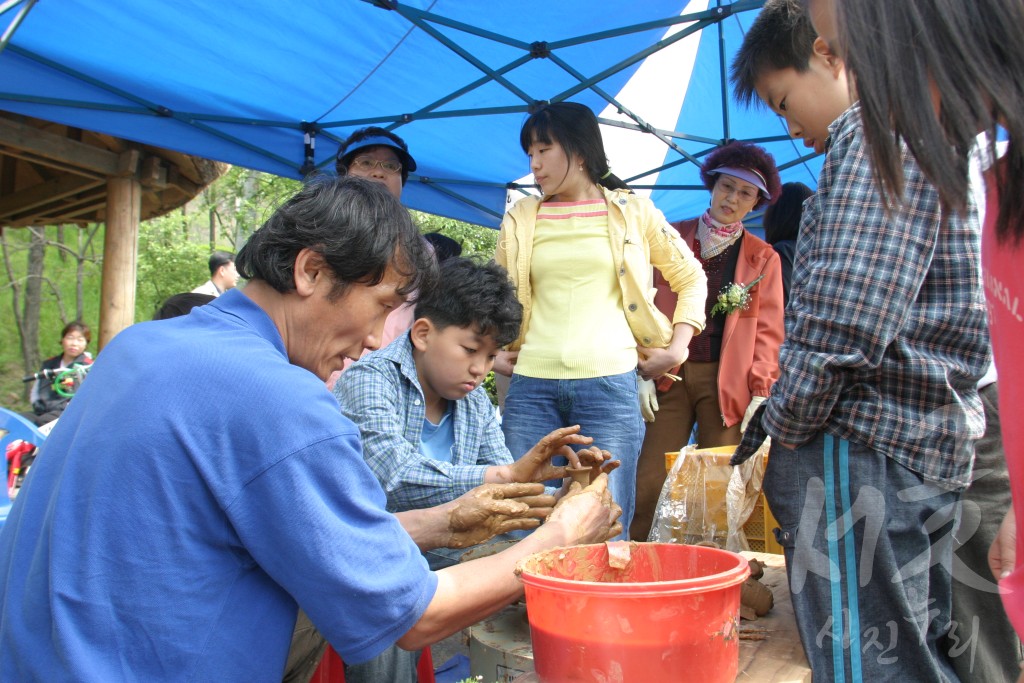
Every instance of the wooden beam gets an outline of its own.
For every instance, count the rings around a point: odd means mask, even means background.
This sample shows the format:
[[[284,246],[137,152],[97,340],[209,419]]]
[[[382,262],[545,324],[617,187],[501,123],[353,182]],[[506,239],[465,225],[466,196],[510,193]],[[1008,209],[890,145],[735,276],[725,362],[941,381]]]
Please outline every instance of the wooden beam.
[[[178,189],[187,200],[195,197],[202,191],[203,187],[195,183],[181,173],[178,166],[171,166],[168,170],[166,179],[167,185]]]
[[[104,247],[103,276],[101,290],[101,301],[99,347],[100,351],[118,332],[134,323],[135,293],[139,224],[141,209],[142,186],[135,177],[113,177],[108,180],[108,206]]]
[[[103,181],[94,180],[77,176],[59,176],[49,180],[35,185],[10,195],[0,198],[0,223],[6,218],[30,211],[35,208],[89,189],[103,185]]]
[[[4,158],[19,159],[30,165],[35,172],[46,178],[46,172],[51,169],[64,173],[69,173],[85,177],[105,180],[107,176],[96,172],[84,169],[71,163],[44,157],[7,146],[0,145],[0,154],[3,154]]]
[[[54,224],[60,222],[52,218],[64,215],[72,216],[81,214],[80,206],[95,206],[98,202],[102,208],[106,201],[106,189],[105,184],[101,184],[96,187],[89,188],[73,196],[60,201],[54,201],[38,207],[33,211],[16,213],[11,216],[12,223],[22,223],[27,218],[31,218],[34,224]]]
[[[75,166],[106,176],[117,175],[119,170],[119,155],[90,145],[71,140],[66,137],[47,132],[35,127],[14,121],[0,116],[0,144],[23,150],[47,158],[68,162]]]
[[[118,169],[116,173],[111,175],[124,177],[137,175],[138,170],[141,159],[141,153],[139,149],[132,148],[121,153],[118,157]]]
[[[145,188],[155,190],[164,190],[167,186],[167,169],[162,163],[162,158],[155,156],[148,156],[143,160],[140,175],[140,181]]]

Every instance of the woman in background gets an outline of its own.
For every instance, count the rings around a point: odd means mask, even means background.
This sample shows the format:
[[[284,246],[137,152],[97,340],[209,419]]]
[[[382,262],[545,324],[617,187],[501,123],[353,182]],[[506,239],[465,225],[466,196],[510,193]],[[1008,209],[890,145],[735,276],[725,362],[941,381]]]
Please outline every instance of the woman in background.
[[[687,364],[672,372],[681,378],[677,382],[668,377],[657,381],[657,413],[650,415],[637,473],[636,514],[629,532],[632,540],[647,541],[657,502],[666,477],[665,454],[685,446],[696,423],[698,444],[702,448],[737,445],[747,421],[769,392],[779,375],[778,358],[783,335],[783,286],[779,256],[767,243],[746,231],[742,222],[749,212],[771,203],[780,193],[780,182],[774,159],[762,148],[751,143],[735,142],[709,153],[701,167],[701,178],[711,194],[708,210],[700,217],[671,224],[699,259],[709,284],[704,307],[707,326],[703,334],[690,342]],[[724,310],[718,305],[720,292],[732,286],[748,287],[748,305]],[[662,311],[671,310],[677,300],[663,279],[655,277],[656,303]]]
[[[88,326],[78,321],[74,321],[64,326],[61,333],[61,341],[62,353],[43,361],[40,372],[68,368],[74,365],[87,365],[92,363],[92,357],[85,351],[91,339],[91,332]],[[62,395],[54,389],[52,377],[35,380],[29,397],[34,412],[24,415],[38,426],[43,426],[59,418],[71,400],[69,396]]]
[[[520,337],[500,355],[494,370],[512,377],[502,420],[507,446],[515,455],[524,453],[553,429],[576,424],[594,440],[593,446],[610,451],[622,464],[608,482],[615,500],[621,506],[623,530],[628,529],[632,514],[637,460],[644,433],[636,378],[654,379],[685,361],[690,339],[703,329],[706,279],[697,260],[649,199],[635,195],[610,171],[596,116],[582,104],[563,102],[543,106],[529,117],[521,129],[520,142],[543,196],[520,199],[503,218],[495,260],[509,271],[525,313]],[[658,310],[649,297],[651,266],[658,270],[679,298],[669,317]]]

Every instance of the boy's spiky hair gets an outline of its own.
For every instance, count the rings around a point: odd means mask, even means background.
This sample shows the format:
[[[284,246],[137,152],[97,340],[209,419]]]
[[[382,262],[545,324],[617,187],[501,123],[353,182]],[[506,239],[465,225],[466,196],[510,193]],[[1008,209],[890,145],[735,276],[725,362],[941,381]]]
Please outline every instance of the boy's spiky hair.
[[[519,335],[523,312],[514,287],[505,269],[492,261],[484,263],[474,259],[453,256],[441,264],[439,283],[437,287],[422,293],[416,304],[415,318],[428,318],[440,330],[452,326],[473,328],[479,334],[492,336],[499,346],[504,346],[515,340]]]
[[[745,37],[731,65],[730,79],[733,85],[735,99],[745,106],[760,103],[755,87],[764,70],[778,70],[792,68],[801,73],[807,71],[817,35],[799,0],[767,0]]]

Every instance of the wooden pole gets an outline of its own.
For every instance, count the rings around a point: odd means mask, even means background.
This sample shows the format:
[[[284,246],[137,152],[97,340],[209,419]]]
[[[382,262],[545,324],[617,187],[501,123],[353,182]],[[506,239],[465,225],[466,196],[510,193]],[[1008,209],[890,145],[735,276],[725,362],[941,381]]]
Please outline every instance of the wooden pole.
[[[141,185],[135,175],[121,177],[110,177],[107,182],[107,213],[102,280],[99,345],[100,350],[119,332],[134,323],[134,319],[138,240],[142,191]]]

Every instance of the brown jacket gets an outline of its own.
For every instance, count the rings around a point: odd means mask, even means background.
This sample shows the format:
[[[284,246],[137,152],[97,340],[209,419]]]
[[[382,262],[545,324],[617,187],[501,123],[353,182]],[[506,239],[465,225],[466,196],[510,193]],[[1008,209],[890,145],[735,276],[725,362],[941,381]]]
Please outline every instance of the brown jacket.
[[[719,406],[725,427],[741,422],[752,396],[768,396],[772,385],[779,377],[779,351],[784,335],[783,287],[780,258],[769,244],[748,232],[743,235],[734,278],[735,282],[749,283],[764,273],[763,279],[750,291],[751,301],[748,309],[726,315],[718,374]],[[656,294],[655,302],[661,311],[673,311],[675,296],[664,281],[655,275]],[[671,224],[689,247],[693,244],[697,227],[697,218]],[[709,298],[718,296],[718,292],[708,292]]]

